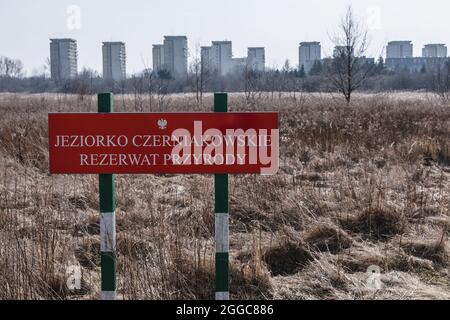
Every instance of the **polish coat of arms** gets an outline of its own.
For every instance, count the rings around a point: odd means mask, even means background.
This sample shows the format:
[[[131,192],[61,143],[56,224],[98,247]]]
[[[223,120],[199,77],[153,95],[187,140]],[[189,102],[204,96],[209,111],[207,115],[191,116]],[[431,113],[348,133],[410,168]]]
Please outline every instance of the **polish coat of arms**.
[[[159,128],[159,129],[163,130],[167,128],[167,125],[168,123],[166,119],[160,119],[160,121],[159,119],[157,123]]]

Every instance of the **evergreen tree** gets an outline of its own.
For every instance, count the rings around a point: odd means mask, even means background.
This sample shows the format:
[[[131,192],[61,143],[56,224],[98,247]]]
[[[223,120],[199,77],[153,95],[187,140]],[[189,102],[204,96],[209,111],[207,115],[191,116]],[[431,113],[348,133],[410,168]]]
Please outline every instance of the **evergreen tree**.
[[[301,65],[301,66],[298,72],[298,77],[301,78],[305,78],[306,74],[305,70],[304,65]]]
[[[382,74],[385,69],[385,67],[384,60],[382,56],[381,55],[378,59],[375,70],[376,70],[375,74]]]
[[[173,78],[170,72],[171,71],[165,70],[167,69],[162,69],[157,72],[158,76],[159,79],[166,80],[172,80]]]
[[[320,75],[322,72],[323,66],[321,61],[317,60],[312,67],[309,73],[309,75]]]
[[[427,72],[425,64],[423,64],[420,71],[421,74],[425,74]]]

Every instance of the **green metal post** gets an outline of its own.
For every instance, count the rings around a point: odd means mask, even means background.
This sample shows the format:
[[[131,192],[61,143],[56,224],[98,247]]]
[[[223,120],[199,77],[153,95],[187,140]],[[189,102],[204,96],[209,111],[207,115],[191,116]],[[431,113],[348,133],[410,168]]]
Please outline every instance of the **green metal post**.
[[[228,174],[215,174],[215,231],[216,253],[215,257],[216,285],[215,296],[217,300],[229,300],[229,219],[228,186]],[[215,93],[214,98],[214,112],[228,112],[228,95],[225,93]]]
[[[116,300],[116,238],[115,215],[115,190],[114,175],[110,174],[99,174],[99,181],[100,207],[101,220],[100,218],[101,256],[101,296],[102,300]],[[103,93],[98,95],[98,113],[108,113],[113,112],[113,95],[110,93]]]

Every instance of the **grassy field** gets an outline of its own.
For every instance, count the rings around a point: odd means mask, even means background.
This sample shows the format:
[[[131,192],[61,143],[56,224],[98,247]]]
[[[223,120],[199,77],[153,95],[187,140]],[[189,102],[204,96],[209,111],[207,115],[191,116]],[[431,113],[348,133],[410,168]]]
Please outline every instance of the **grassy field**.
[[[280,169],[277,175],[270,177],[251,175],[230,177],[230,210],[231,298],[251,299],[450,299],[450,244],[450,106],[432,95],[417,93],[359,94],[348,107],[339,97],[327,94],[277,95],[258,95],[249,100],[239,94],[230,94],[230,111],[278,111],[280,115]],[[0,99],[0,284],[0,299],[95,299],[99,297],[99,217],[97,176],[48,175],[47,112],[96,112],[96,96],[1,94]],[[206,175],[118,175],[117,180],[118,295],[120,299],[206,299],[214,297],[214,242],[213,177]],[[193,95],[175,95],[149,101],[148,97],[116,96],[116,111],[171,111],[212,110],[212,97],[208,94],[202,107],[198,107]],[[81,290],[69,291],[66,286],[66,267],[80,264],[83,278]],[[381,287],[375,288],[369,284],[370,272],[374,268],[381,271]]]

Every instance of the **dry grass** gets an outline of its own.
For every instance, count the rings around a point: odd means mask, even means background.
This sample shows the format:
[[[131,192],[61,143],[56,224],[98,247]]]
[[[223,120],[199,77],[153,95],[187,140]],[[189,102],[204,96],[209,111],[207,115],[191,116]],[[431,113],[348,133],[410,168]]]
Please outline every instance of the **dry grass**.
[[[402,218],[402,214],[393,210],[382,209],[378,208],[376,209],[370,208],[352,217],[347,217],[341,220],[341,224],[347,229],[353,232],[361,235],[361,237],[371,238],[377,240],[382,240],[389,239],[404,232],[405,224]]]
[[[267,265],[272,275],[276,276],[280,275],[284,276],[294,274],[302,270],[308,263],[312,259],[312,255],[304,245],[287,241],[271,247],[263,254],[262,259]]]
[[[249,106],[241,94],[230,94],[230,111],[279,110],[281,134],[280,171],[275,177],[235,176],[230,178],[231,250],[231,298],[254,299],[449,299],[449,277],[450,139],[450,107],[430,95],[416,93],[358,94],[350,107],[331,95],[316,94],[293,97],[286,94],[274,98],[264,95]],[[1,299],[96,299],[99,295],[99,241],[98,182],[96,176],[48,176],[47,112],[97,111],[95,97],[60,95],[27,95],[1,94],[0,100],[0,264]],[[125,299],[210,299],[214,293],[214,245],[213,180],[211,176],[144,175],[121,175],[117,177],[118,297]],[[175,95],[165,98],[166,111],[182,111],[199,110],[192,95]],[[116,111],[146,111],[150,101],[144,97],[137,102],[130,97],[117,96]],[[65,273],[69,265],[80,265],[82,269],[82,290],[67,291]],[[382,269],[383,289],[373,290],[367,286],[367,269],[374,265]],[[208,95],[203,110],[211,110],[213,98]]]
[[[352,245],[353,241],[352,237],[345,232],[345,231],[331,223],[323,223],[314,225],[306,231],[305,238],[306,242],[310,245],[316,250],[323,252],[328,251],[332,253],[336,253],[348,248]]]

